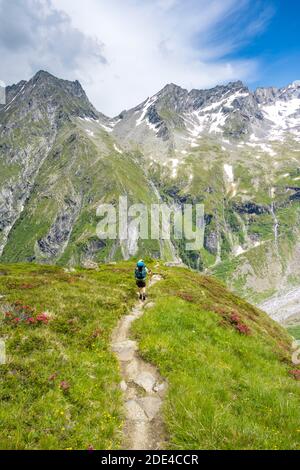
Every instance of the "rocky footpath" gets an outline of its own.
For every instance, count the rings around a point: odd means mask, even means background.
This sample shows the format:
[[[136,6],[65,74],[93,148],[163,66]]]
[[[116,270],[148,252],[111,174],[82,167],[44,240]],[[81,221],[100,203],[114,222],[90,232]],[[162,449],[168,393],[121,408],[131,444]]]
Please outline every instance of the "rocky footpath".
[[[137,342],[130,339],[130,329],[132,322],[143,315],[144,309],[154,305],[150,302],[144,304],[140,300],[129,314],[122,318],[113,334],[111,346],[119,361],[122,380],[120,386],[124,395],[126,418],[123,433],[123,447],[132,450],[149,450],[162,449],[164,440],[164,425],[161,412],[160,412],[167,386],[166,382],[159,374],[158,370],[153,366],[145,361],[139,356]],[[162,279],[159,275],[154,275],[150,281],[149,287]]]

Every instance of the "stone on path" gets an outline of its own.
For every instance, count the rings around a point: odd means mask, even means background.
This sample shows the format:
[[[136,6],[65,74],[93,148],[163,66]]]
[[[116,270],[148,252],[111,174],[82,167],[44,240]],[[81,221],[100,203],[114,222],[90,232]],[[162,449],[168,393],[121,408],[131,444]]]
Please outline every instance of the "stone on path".
[[[112,345],[112,349],[117,355],[120,361],[130,361],[133,359],[135,351],[137,350],[137,346],[135,341],[130,340],[126,340],[121,342],[115,343]]]
[[[125,381],[123,379],[120,383],[120,387],[122,391],[126,391],[127,389],[127,385]]]
[[[141,373],[137,375],[137,376],[134,380],[135,383],[141,387],[147,392],[152,392],[154,386],[156,382],[156,380],[154,376],[151,373],[147,372],[141,372]]]
[[[156,416],[162,404],[162,400],[160,398],[156,397],[145,397],[143,398],[139,398],[138,401],[139,404],[146,414],[150,421]]]
[[[127,415],[128,419],[132,420],[133,421],[148,421],[148,418],[144,411],[141,407],[136,400],[132,399],[126,402]]]
[[[139,362],[135,359],[134,359],[127,364],[126,363],[125,373],[127,380],[132,381],[133,381],[138,374],[139,372]]]

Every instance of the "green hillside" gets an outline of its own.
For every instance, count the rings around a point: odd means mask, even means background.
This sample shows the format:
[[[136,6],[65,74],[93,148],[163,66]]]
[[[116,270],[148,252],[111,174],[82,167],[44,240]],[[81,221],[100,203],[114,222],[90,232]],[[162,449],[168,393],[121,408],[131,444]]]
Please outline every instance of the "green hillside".
[[[117,386],[119,379],[117,362],[109,350],[110,334],[118,319],[130,308],[134,301],[134,290],[128,265],[120,264],[116,266],[104,266],[97,272],[79,270],[68,274],[61,268],[30,265],[0,266],[0,292],[7,296],[1,302],[1,336],[7,337],[7,364],[1,366],[0,449],[56,449],[76,448],[84,449],[91,445],[96,448],[114,448],[118,446],[122,416],[122,400]],[[42,312],[47,312],[50,321],[46,324],[30,324],[25,321],[15,324],[10,318],[4,319],[4,312],[13,312],[14,317],[27,317],[25,306],[30,306],[29,315],[33,317]]]
[[[110,349],[111,332],[120,317],[129,312],[136,301],[135,287],[132,275],[134,262],[124,262],[100,266],[98,271],[79,269],[68,271],[58,267],[20,264],[0,266],[1,324],[1,336],[6,338],[7,363],[1,366],[0,449],[85,449],[91,446],[98,449],[119,448],[121,440],[124,413],[119,383],[121,379],[117,361]],[[184,268],[168,268],[162,265],[155,265],[154,270],[164,278],[151,289],[148,307],[143,317],[134,323],[132,337],[136,336],[143,357],[157,366],[169,384],[164,406],[164,418],[168,434],[168,447],[172,449],[240,449],[299,448],[300,396],[299,384],[289,371],[295,368],[290,362],[290,338],[284,329],[271,320],[268,316],[226,290],[219,282]]]
[[[165,280],[154,287],[152,295],[156,303],[135,325],[135,334],[139,340],[143,356],[158,366],[161,374],[167,378],[170,385],[165,407],[165,418],[170,437],[170,448],[183,449],[295,449],[300,447],[299,411],[300,387],[290,376],[289,371],[296,368],[290,364],[290,338],[282,327],[273,321],[264,313],[227,291],[216,281],[181,268],[164,271]]]

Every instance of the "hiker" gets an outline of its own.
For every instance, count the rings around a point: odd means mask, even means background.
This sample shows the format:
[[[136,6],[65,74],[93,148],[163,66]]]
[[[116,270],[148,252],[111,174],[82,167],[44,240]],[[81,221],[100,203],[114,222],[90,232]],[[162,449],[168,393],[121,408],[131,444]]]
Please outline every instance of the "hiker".
[[[136,283],[139,289],[139,299],[145,301],[146,299],[146,278],[148,273],[151,274],[151,271],[149,271],[145,264],[143,260],[139,260],[137,263],[135,270],[135,275]]]

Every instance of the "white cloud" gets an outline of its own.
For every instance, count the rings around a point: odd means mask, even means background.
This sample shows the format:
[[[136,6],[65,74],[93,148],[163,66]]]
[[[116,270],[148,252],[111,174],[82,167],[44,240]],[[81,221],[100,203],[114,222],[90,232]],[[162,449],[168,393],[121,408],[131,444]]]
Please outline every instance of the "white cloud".
[[[269,18],[262,6],[259,10],[253,8],[255,1],[251,1],[251,9],[257,13],[256,17],[260,20],[255,24],[255,18],[249,16],[250,0],[109,0],[85,0],[85,2],[70,0],[15,0],[9,3],[43,3],[59,20],[60,30],[53,21],[48,29],[44,19],[43,36],[38,37],[39,44],[28,49],[24,48],[18,49],[19,61],[15,62],[16,44],[10,59],[7,53],[3,61],[7,69],[13,68],[13,76],[18,75],[18,79],[28,78],[28,74],[38,68],[46,68],[51,72],[63,78],[79,79],[94,105],[101,111],[111,115],[116,115],[123,109],[132,107],[158,91],[167,83],[173,82],[186,88],[204,88],[235,79],[249,79],[255,75],[257,64],[255,60],[229,60],[224,57],[239,47],[235,39],[239,42],[246,41],[263,29]],[[21,34],[29,35],[24,26],[20,31],[16,31],[17,39]],[[31,28],[30,37],[34,44],[35,34]],[[31,53],[35,48],[40,51],[38,55]],[[9,75],[1,77],[8,82]],[[24,24],[21,19],[16,26]],[[2,43],[0,34],[0,53]],[[14,57],[14,65],[10,65]]]
[[[81,74],[84,70],[88,79],[90,69],[93,64],[97,66],[105,64],[106,60],[102,52],[103,45],[100,40],[91,37],[73,26],[70,17],[62,11],[55,9],[52,5],[51,0],[0,0],[0,16],[1,20],[0,37],[0,58],[1,67],[0,76],[7,84],[29,78],[40,69],[44,69],[56,75],[62,75],[66,78],[74,79],[74,75]],[[85,69],[87,62],[91,67]]]

